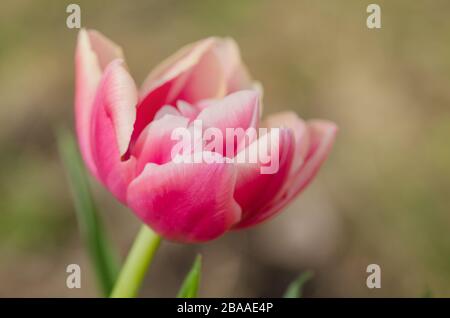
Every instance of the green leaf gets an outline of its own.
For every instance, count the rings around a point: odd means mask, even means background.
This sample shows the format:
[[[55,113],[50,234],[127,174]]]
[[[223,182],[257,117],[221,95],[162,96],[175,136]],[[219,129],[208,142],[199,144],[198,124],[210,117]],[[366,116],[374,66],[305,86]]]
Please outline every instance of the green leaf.
[[[178,293],[177,298],[196,298],[200,281],[201,271],[201,255],[199,254],[196,258],[194,262],[190,271],[186,277]]]
[[[308,281],[313,278],[314,275],[312,271],[306,271],[299,275],[299,277],[292,282],[288,287],[286,291],[283,296],[285,298],[301,298],[302,296],[302,289],[304,284]]]
[[[73,136],[70,132],[65,129],[59,129],[57,133],[57,137],[59,152],[66,170],[75,206],[79,228],[83,239],[87,247],[89,255],[97,277],[99,286],[103,295],[108,296],[113,288],[119,269],[116,255],[113,250],[107,238],[89,187],[89,183],[79,151]]]

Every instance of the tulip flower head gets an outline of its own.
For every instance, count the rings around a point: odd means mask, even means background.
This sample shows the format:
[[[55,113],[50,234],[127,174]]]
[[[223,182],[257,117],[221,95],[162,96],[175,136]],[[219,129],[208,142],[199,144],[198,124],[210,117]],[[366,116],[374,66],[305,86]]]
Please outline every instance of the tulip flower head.
[[[261,121],[261,90],[251,78],[241,59],[237,44],[230,38],[207,38],[184,47],[153,70],[138,89],[125,64],[122,49],[97,31],[80,30],[76,51],[76,79],[75,112],[77,137],[83,158],[90,172],[121,202],[126,205],[145,223],[165,238],[182,242],[201,242],[214,239],[232,229],[246,228],[260,223],[277,214],[309,184],[330,152],[337,130],[335,123],[323,120],[304,121],[292,112],[277,113]]]

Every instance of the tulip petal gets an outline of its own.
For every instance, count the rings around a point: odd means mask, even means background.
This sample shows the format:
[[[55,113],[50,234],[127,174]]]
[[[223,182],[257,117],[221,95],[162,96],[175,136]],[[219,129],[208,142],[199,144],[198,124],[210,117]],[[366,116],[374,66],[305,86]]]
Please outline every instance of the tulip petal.
[[[232,92],[244,89],[248,89],[252,88],[253,83],[247,70],[245,66],[242,62],[238,46],[236,42],[231,38],[224,38],[214,49],[215,54],[218,56],[224,70],[227,86],[227,91]]]
[[[137,118],[133,135],[132,140],[136,139],[142,131],[154,117],[156,113],[162,106],[167,104],[174,105],[177,99],[181,99],[180,94],[184,89],[187,84],[190,88],[191,93],[196,94],[200,94],[197,89],[198,85],[206,84],[204,77],[212,82],[206,88],[210,98],[220,97],[223,93],[223,85],[214,79],[217,75],[211,72],[216,72],[218,62],[207,53],[218,39],[213,38],[209,38],[187,46],[181,49],[162,63],[151,72],[145,80],[140,90],[140,102],[137,111]],[[192,76],[197,85],[189,84],[189,83]],[[186,97],[192,98],[195,96],[185,93]],[[197,68],[200,75],[195,75]]]
[[[117,143],[121,156],[124,155],[128,148],[136,115],[137,95],[136,87],[133,79],[123,66],[121,60],[117,60],[111,63],[111,71],[106,78],[106,84],[102,87],[104,90],[104,101],[107,113],[112,120],[116,135]]]
[[[163,118],[153,121],[144,129],[133,148],[132,154],[137,158],[137,176],[142,171],[147,163],[163,164],[171,160],[171,151],[173,147],[178,141],[172,138],[173,131],[178,128],[186,128],[188,124],[189,120],[181,116],[165,115]]]
[[[185,117],[189,118],[189,120],[191,120],[195,119],[198,115],[199,112],[195,107],[188,103],[182,100],[178,100],[180,101],[177,101],[177,108],[181,114]]]
[[[297,172],[289,177],[288,185],[285,191],[279,199],[263,211],[252,221],[252,225],[265,221],[268,218],[276,214],[281,210],[299,194],[312,180],[327,157],[333,145],[337,131],[337,126],[331,122],[323,120],[313,120],[307,122],[307,126],[309,138],[309,148],[304,163]]]
[[[158,65],[147,77],[141,87],[140,97],[144,97],[148,95],[148,93],[165,83],[177,78],[179,75],[184,73],[189,70],[198,63],[202,57],[212,46],[217,39],[211,37],[200,41],[187,45],[179,50],[174,54]]]
[[[108,65],[101,80],[96,97],[92,116],[91,143],[93,158],[97,168],[99,178],[105,185],[121,202],[125,202],[126,190],[127,186],[133,176],[135,162],[134,158],[124,161],[121,160],[123,151],[127,149],[131,134],[134,118],[134,113],[136,102],[136,89],[133,81],[123,66],[121,60],[115,60]]]
[[[229,95],[222,99],[216,100],[205,100],[200,103],[202,110],[196,119],[201,121],[204,128],[208,128],[212,127],[220,130],[225,140],[226,144],[224,144],[223,150],[215,149],[215,151],[232,158],[240,150],[251,144],[257,138],[256,129],[259,123],[259,96],[256,91],[244,90]],[[248,132],[248,134],[238,134],[236,130],[240,128],[243,133]],[[229,134],[231,133],[236,134],[236,137]],[[246,131],[253,128],[253,131]]]
[[[293,157],[294,145],[294,136],[290,129],[282,128],[278,130],[278,136],[273,129],[268,133],[262,136],[247,148],[238,153],[235,159],[237,168],[237,177],[235,194],[234,195],[236,200],[242,208],[243,213],[241,221],[234,227],[239,228],[246,227],[253,224],[253,220],[258,217],[264,207],[270,204],[282,188],[289,175]],[[262,169],[263,166],[273,166],[272,174],[264,173]],[[270,160],[263,164],[261,158],[262,151],[264,151]],[[254,157],[259,158],[258,162],[254,163]],[[266,147],[270,143],[270,148]]]
[[[88,32],[90,43],[94,52],[95,52],[98,60],[99,66],[103,71],[112,60],[119,58],[123,58],[123,53],[122,48],[99,32],[95,30],[90,30],[86,32]]]
[[[223,68],[216,54],[212,51],[207,51],[200,60],[198,64],[193,68],[180,94],[177,94],[177,98],[188,102],[193,103],[206,98],[219,98],[224,96],[226,92],[226,80]]]
[[[162,118],[167,115],[178,116],[182,116],[182,115],[174,106],[168,105],[164,105],[166,106],[161,107],[154,117],[154,120],[158,120]]]
[[[291,172],[297,171],[302,164],[307,153],[309,147],[306,123],[301,119],[293,112],[283,112],[268,116],[268,118],[264,121],[263,126],[271,128],[276,127],[286,127],[292,129],[294,134],[295,142],[295,150],[294,154],[293,163],[291,167]]]
[[[114,59],[123,56],[120,48],[97,31],[88,31],[81,29],[78,35],[77,45],[75,57],[76,73],[75,115],[76,123],[76,128],[80,149],[84,159],[90,171],[97,177],[97,170],[92,157],[90,140],[91,132],[91,120],[92,112],[96,91],[105,65]]]
[[[160,107],[166,104],[174,105],[178,99],[193,104],[204,99],[220,98],[231,92],[246,88],[251,88],[252,84],[245,68],[242,64],[237,44],[232,39],[223,39],[211,37],[184,47],[151,72],[142,85],[135,129],[132,140],[135,140],[140,133],[153,118]]]
[[[307,124],[309,139],[309,150],[306,156],[304,165],[300,169],[292,184],[291,192],[291,196],[295,196],[305,188],[317,173],[322,164],[328,156],[334,143],[337,132],[337,126],[332,122],[324,120],[310,120]]]
[[[147,164],[143,171],[130,185],[128,189],[128,204],[143,221],[164,237],[172,240],[184,242],[196,242],[207,241],[218,237],[224,233],[240,219],[241,211],[239,206],[233,198],[233,191],[236,179],[236,170],[233,164],[220,162],[216,163],[178,163],[170,162],[163,165]]]

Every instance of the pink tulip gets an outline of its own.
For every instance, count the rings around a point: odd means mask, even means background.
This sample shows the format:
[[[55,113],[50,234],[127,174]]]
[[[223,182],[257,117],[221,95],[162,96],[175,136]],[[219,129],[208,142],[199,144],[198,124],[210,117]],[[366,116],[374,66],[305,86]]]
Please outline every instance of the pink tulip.
[[[97,31],[80,30],[76,52],[76,92],[75,111],[77,136],[83,157],[90,171],[115,197],[134,211],[140,219],[165,238],[183,242],[200,242],[214,239],[231,229],[246,228],[262,222],[278,213],[310,183],[330,151],[337,131],[335,124],[322,120],[303,121],[295,114],[290,112],[275,114],[260,123],[260,95],[241,60],[238,47],[232,39],[208,38],[184,47],[151,72],[138,90],[124,63],[122,49]],[[175,128],[188,128],[199,118],[206,126],[220,129],[237,128],[281,127],[276,147],[278,151],[269,153],[270,158],[279,162],[278,172],[271,174],[261,174],[261,163],[233,163],[218,160],[212,163],[175,163],[171,157],[171,150],[176,142],[170,138]],[[272,129],[267,134],[258,136],[243,148],[237,146],[233,155],[237,158],[245,151],[256,151],[258,145],[271,136]],[[219,151],[208,155],[221,158],[224,154]]]

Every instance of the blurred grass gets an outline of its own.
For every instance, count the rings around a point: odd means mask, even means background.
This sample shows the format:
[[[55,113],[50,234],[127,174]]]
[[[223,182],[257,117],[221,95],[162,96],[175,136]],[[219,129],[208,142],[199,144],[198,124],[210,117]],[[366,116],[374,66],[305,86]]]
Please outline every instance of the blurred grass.
[[[201,278],[202,263],[202,259],[201,254],[197,255],[191,268],[181,285],[180,289],[177,295],[177,298],[196,298],[197,296]]]
[[[303,287],[307,282],[313,278],[314,274],[310,271],[306,271],[298,276],[298,278],[293,281],[288,287],[286,291],[283,296],[285,298],[301,298],[303,294]]]
[[[71,189],[78,221],[79,231],[80,235],[83,240],[91,260],[99,287],[104,297],[108,297],[113,288],[119,273],[119,263],[115,250],[106,234],[103,222],[100,218],[96,205],[92,196],[86,171],[74,137],[67,129],[58,129],[56,133],[57,135],[58,147],[60,155],[65,167]]]

